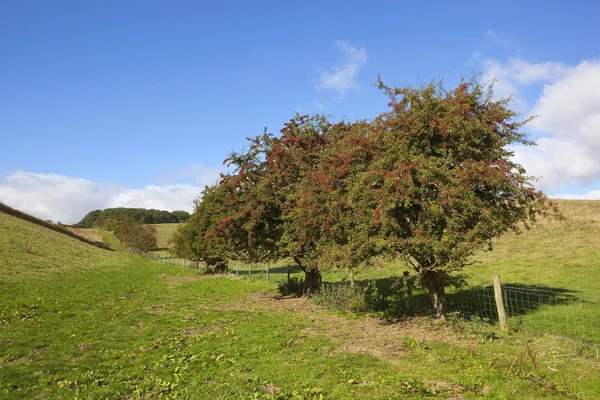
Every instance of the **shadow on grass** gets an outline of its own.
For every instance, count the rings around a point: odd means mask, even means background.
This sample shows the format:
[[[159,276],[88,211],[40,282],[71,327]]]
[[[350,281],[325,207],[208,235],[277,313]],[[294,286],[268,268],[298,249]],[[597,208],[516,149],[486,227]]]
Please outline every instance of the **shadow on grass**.
[[[577,290],[561,287],[541,285],[512,284],[502,286],[503,297],[505,308],[509,317],[521,316],[554,306],[565,306],[590,302],[582,298]],[[398,318],[410,316],[417,316],[430,315],[432,310],[431,298],[425,289],[414,289],[410,302],[406,296],[399,295],[399,290],[394,288],[398,283],[398,278],[389,277],[372,280],[357,280],[356,283],[359,288],[364,289],[370,284],[377,288],[377,295],[381,297],[381,301],[376,302],[381,309],[369,310],[379,312]],[[495,323],[498,319],[493,286],[468,286],[457,289],[447,290],[446,297],[448,312],[456,312],[468,318],[475,316]],[[346,282],[327,283],[328,286],[347,285],[347,281]]]

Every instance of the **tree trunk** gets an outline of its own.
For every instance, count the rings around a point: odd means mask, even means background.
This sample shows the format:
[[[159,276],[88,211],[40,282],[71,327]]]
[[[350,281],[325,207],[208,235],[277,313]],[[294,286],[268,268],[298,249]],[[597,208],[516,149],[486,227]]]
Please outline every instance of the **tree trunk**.
[[[305,294],[310,295],[314,294],[321,288],[322,278],[320,272],[316,269],[312,269],[308,270],[304,270],[305,276],[304,286],[303,290]]]
[[[349,274],[349,279],[351,287],[352,288],[356,288],[355,277],[354,270],[352,269],[350,269],[348,270]]]
[[[431,270],[426,270],[421,273],[424,283],[427,288],[433,304],[435,318],[445,321],[446,319],[446,308],[445,289],[443,277],[439,272]]]
[[[219,274],[223,274],[228,268],[228,261],[226,260],[219,262],[215,265],[215,272]]]
[[[320,273],[316,268],[312,269],[306,268],[302,263],[299,257],[294,256],[293,258],[296,263],[305,274],[305,278],[303,288],[303,293],[306,294],[311,295],[315,293],[320,289],[322,282],[322,277]]]

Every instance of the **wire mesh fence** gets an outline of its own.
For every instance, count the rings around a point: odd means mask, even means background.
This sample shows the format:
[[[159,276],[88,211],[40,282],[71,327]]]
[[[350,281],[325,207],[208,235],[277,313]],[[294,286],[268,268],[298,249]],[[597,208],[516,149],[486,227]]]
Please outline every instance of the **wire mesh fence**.
[[[600,348],[600,293],[557,288],[550,288],[537,285],[513,285],[502,285],[502,298],[509,326],[514,329],[527,330],[540,334],[548,334],[565,337]],[[457,292],[448,297],[449,309],[469,318],[477,317],[495,324],[499,319],[493,286],[489,286]],[[251,279],[268,279],[269,272],[276,275],[281,268],[264,268],[255,263],[241,265],[239,261],[229,266],[230,272]],[[194,269],[200,269],[204,264],[177,257],[165,256],[149,253],[148,257],[157,262]],[[286,271],[289,281],[289,266]]]
[[[536,286],[514,285],[502,285],[502,294],[504,305],[508,319],[509,326],[516,329],[527,330],[542,334],[549,334],[566,337],[596,346],[600,345],[600,294],[592,292],[573,291],[565,289],[559,289],[541,288]],[[457,300],[449,305],[452,309],[470,317],[475,316],[493,322],[499,321],[495,300],[494,288],[490,287],[483,287],[464,296],[458,296]]]

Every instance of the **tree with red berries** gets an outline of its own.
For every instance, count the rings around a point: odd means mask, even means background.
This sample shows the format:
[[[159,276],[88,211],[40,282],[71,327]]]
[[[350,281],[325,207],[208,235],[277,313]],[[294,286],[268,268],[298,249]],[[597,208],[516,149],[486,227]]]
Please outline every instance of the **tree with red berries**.
[[[394,88],[379,82],[379,86],[390,99],[389,109],[370,121],[330,123],[324,116],[298,116],[286,123],[279,136],[265,133],[251,140],[249,150],[243,153],[233,153],[227,162],[235,171],[223,177],[223,212],[212,223],[210,236],[223,238],[233,252],[247,254],[255,260],[291,257],[305,273],[305,292],[311,293],[319,289],[322,269],[337,267],[353,272],[380,256],[397,257],[413,268],[430,295],[436,316],[444,319],[446,314],[445,288],[452,274],[464,267],[476,251],[491,248],[492,241],[507,232],[529,227],[539,216],[558,212],[553,204],[531,184],[533,180],[512,158],[511,145],[534,145],[520,130],[529,121],[516,121],[517,114],[510,108],[510,99],[495,100],[491,88],[471,79],[448,91],[437,81],[415,88]]]
[[[536,191],[524,169],[513,161],[511,145],[533,145],[520,130],[528,121],[515,121],[517,115],[510,107],[510,99],[495,100],[491,89],[472,79],[460,83],[457,88],[446,92],[441,82],[433,82],[418,88],[392,88],[379,81],[379,87],[390,97],[389,110],[374,119],[361,147],[365,149],[364,163],[353,176],[346,200],[357,219],[369,219],[373,228],[367,236],[382,239],[384,252],[400,257],[418,273],[432,300],[436,317],[445,318],[446,312],[445,290],[450,275],[464,267],[478,249],[491,249],[492,240],[509,231],[517,231],[535,222],[538,216],[558,212],[553,204],[540,192]],[[355,148],[354,139],[341,138],[348,148]]]

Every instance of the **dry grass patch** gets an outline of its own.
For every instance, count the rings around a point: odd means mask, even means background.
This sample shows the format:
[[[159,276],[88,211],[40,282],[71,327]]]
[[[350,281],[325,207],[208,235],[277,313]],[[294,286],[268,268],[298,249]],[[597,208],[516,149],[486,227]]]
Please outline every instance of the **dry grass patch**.
[[[103,239],[100,233],[96,229],[84,228],[74,228],[68,227],[69,230],[77,235],[78,235],[85,238],[86,239],[96,242],[103,242]]]
[[[168,275],[162,274],[157,277],[167,280],[167,288],[175,288],[180,286],[185,283],[190,282],[194,282],[206,279],[213,278],[209,275]]]
[[[213,308],[221,310],[259,310],[272,311],[299,316],[311,322],[308,326],[302,329],[302,333],[308,336],[324,335],[339,344],[337,353],[345,353],[368,354],[391,361],[397,356],[406,352],[406,342],[415,343],[420,346],[435,342],[443,342],[472,348],[475,344],[467,338],[458,336],[451,328],[446,325],[439,324],[426,317],[416,317],[409,320],[396,323],[389,323],[373,317],[364,317],[353,319],[331,313],[316,305],[307,298],[285,297],[279,297],[269,293],[257,292],[236,302],[221,304]]]
[[[165,249],[170,248],[172,245],[171,241],[174,233],[181,224],[175,223],[168,224],[151,224],[156,229],[157,245],[158,248]]]

